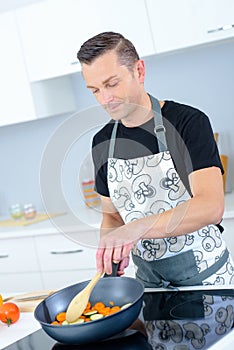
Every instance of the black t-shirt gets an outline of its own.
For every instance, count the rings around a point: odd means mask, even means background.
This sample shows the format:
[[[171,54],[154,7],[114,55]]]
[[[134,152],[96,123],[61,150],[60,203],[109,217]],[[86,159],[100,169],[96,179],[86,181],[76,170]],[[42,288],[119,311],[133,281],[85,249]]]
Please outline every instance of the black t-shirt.
[[[170,151],[175,168],[188,191],[192,195],[189,184],[188,175],[193,171],[214,166],[219,167],[223,174],[223,170],[218,151],[214,138],[212,129],[208,117],[201,111],[193,107],[171,101],[165,101],[162,110],[163,121],[166,131],[166,139],[169,152]],[[114,150],[114,158],[131,159],[159,153],[157,138],[154,132],[154,119],[152,118],[144,124],[139,127],[127,128],[119,121],[118,126]],[[110,197],[107,182],[107,164],[111,134],[113,129],[114,121],[110,120],[93,138],[92,150],[95,172],[95,183],[96,191],[101,195]]]

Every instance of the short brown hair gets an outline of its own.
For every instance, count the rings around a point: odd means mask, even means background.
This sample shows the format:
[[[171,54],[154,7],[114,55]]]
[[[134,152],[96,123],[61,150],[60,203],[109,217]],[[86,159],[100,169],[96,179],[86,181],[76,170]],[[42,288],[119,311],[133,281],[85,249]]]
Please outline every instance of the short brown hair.
[[[119,33],[111,32],[104,32],[94,36],[83,43],[78,52],[77,57],[81,64],[83,63],[87,64],[91,64],[94,60],[107,52],[111,50],[115,50],[120,60],[120,63],[128,67],[128,69],[132,70],[135,62],[139,60],[139,56],[132,42],[127,39]]]

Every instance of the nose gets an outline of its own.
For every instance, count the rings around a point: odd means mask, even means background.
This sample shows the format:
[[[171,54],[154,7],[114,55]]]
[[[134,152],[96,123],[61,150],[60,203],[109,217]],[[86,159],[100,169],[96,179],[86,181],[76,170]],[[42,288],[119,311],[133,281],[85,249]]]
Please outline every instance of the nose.
[[[113,96],[110,92],[105,89],[104,88],[101,92],[100,96],[99,97],[99,101],[101,104],[102,105],[106,105],[112,102],[113,100]]]

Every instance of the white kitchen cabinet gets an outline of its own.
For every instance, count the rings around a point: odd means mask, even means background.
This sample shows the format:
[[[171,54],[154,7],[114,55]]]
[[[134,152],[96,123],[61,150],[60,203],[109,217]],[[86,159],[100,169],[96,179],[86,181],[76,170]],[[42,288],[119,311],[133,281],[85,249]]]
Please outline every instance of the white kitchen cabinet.
[[[0,15],[0,44],[1,48],[0,63],[0,88],[1,92],[0,115],[0,126],[30,120],[35,118],[35,111],[26,69],[16,25],[15,16],[11,11]]]
[[[84,281],[89,280],[95,276],[96,272],[96,267],[91,268],[87,269],[83,269],[60,271],[43,271],[41,275],[42,277],[43,288],[51,290],[58,289],[64,287]],[[135,277],[135,270],[133,264],[130,264],[126,270],[125,268],[125,272],[124,277]]]
[[[32,237],[24,238],[21,237],[17,238],[1,239],[0,242],[0,273],[4,273],[31,272],[39,270],[39,265],[36,254],[34,242]]]
[[[28,291],[38,290],[42,290],[44,288],[40,272],[22,273],[2,274],[0,271],[0,283],[1,293],[24,293]]]
[[[154,40],[156,52],[160,53],[179,49],[206,43],[231,37],[234,37],[234,0],[179,0],[175,1],[171,0],[146,0],[146,4]]]
[[[86,269],[91,268],[95,268],[96,264],[95,256],[96,252],[95,249],[86,247],[78,244],[72,241],[67,238],[62,234],[39,236],[34,237],[39,261],[41,271],[56,271]]]
[[[18,238],[0,239],[0,286],[1,292],[23,292],[27,290],[42,289],[42,282],[34,242],[32,237],[23,238],[19,236]]]
[[[96,249],[80,245],[70,240],[61,234],[54,234],[56,235],[35,236],[34,238],[36,246],[37,254],[39,261],[40,269],[44,288],[49,289],[60,288],[66,285],[77,283],[82,280],[87,280],[94,276],[96,272],[96,261],[95,257],[96,253]],[[91,235],[94,233],[86,231],[84,235]]]
[[[77,52],[81,44],[90,37],[102,31],[116,31],[120,32],[132,41],[135,45],[141,56],[148,56],[155,52],[146,10],[144,0],[121,0],[117,1],[113,0],[47,0],[24,8],[17,11],[18,23],[23,45],[28,72],[31,81],[36,81],[64,75],[79,71],[80,67],[76,57]]]
[[[92,279],[96,272],[96,250],[99,234],[99,230],[94,229],[89,231],[78,231],[70,235],[71,240],[61,233],[55,233],[39,235],[30,231],[29,236],[25,237],[0,238],[0,288],[1,292],[21,292],[46,289],[57,289],[86,280]],[[131,260],[129,267],[125,270],[125,276],[135,277],[134,268]],[[83,245],[76,243],[77,240],[82,241]]]
[[[40,268],[42,278],[43,288],[48,289],[54,289],[91,279],[96,274],[96,243],[98,240],[99,231],[93,231],[80,233],[87,237],[87,242],[91,239],[94,244],[92,248],[74,242],[61,234],[41,236],[36,236],[34,237]],[[135,272],[132,261],[130,259],[130,264],[125,272],[125,276],[133,277],[135,276]],[[76,236],[70,235],[74,238]]]
[[[43,272],[42,275],[42,279],[44,288],[47,289],[51,290],[60,289],[70,285],[79,283],[83,281],[89,280],[94,276],[96,272],[95,268],[91,269],[77,270],[76,271],[72,270],[63,271]]]

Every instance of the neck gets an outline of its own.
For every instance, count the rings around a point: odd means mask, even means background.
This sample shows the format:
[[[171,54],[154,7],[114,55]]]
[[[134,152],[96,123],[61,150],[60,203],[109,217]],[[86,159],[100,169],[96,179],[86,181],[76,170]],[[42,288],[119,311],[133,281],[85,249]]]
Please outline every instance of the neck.
[[[137,105],[136,109],[134,111],[131,115],[128,115],[128,117],[121,120],[122,124],[127,127],[136,127],[141,125],[145,123],[153,117],[153,113],[151,101],[149,96],[146,92],[140,100],[140,101]],[[161,109],[165,102],[163,101],[159,101]]]

